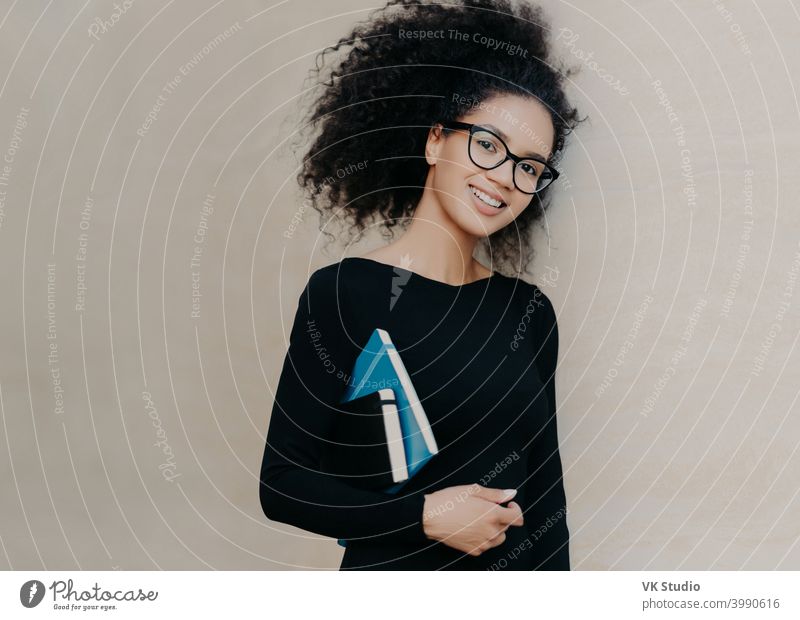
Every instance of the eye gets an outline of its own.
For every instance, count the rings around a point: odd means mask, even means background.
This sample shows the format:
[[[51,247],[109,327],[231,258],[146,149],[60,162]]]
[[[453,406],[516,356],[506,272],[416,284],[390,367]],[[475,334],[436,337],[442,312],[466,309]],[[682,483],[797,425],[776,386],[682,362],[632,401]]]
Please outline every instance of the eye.
[[[487,154],[496,155],[504,151],[503,147],[498,141],[497,137],[488,131],[478,130],[472,134],[472,140],[475,145],[477,145],[481,152]]]
[[[524,162],[520,162],[519,167],[526,175],[534,176],[538,176],[539,173],[537,169],[531,162],[527,161],[522,161]]]
[[[476,138],[476,142],[480,147],[489,152],[493,153],[497,152],[497,148],[495,144],[491,140],[484,138]]]

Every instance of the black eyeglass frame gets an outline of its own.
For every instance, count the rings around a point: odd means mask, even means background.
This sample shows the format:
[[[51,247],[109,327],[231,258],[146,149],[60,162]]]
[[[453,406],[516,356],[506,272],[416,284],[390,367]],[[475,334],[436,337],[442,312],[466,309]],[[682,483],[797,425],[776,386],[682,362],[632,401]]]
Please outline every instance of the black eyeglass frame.
[[[448,120],[439,122],[444,128],[453,130],[458,129],[469,130],[468,154],[472,163],[481,168],[487,170],[492,170],[501,166],[510,159],[514,162],[514,170],[512,174],[514,185],[518,190],[528,195],[535,195],[550,186],[559,176],[560,172],[546,162],[532,157],[521,157],[511,152],[504,140],[493,131],[478,124],[474,124]],[[506,152],[506,157],[495,166],[487,167],[476,162],[472,156],[471,147],[473,135],[477,131],[481,131],[489,133],[496,138],[502,145]],[[516,173],[517,165],[523,161],[533,161],[545,166],[552,176],[551,180],[542,187],[536,189],[532,192],[528,192],[520,188],[516,181]]]

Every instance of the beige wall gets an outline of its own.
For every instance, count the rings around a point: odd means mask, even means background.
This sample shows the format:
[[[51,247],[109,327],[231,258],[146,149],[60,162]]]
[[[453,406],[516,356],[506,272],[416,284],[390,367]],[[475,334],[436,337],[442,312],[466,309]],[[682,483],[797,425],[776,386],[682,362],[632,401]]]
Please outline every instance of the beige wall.
[[[0,5],[0,155],[6,156],[0,231],[2,278],[0,389],[2,399],[0,567],[18,569],[220,569],[337,568],[342,552],[334,541],[265,520],[257,499],[257,476],[274,392],[298,295],[311,270],[340,258],[344,247],[322,255],[314,212],[290,239],[283,236],[301,205],[294,186],[294,159],[285,144],[294,130],[296,99],[315,52],[340,36],[376,2],[135,1],[110,29],[91,25],[114,15],[112,2],[65,3],[28,0]],[[558,401],[574,569],[800,569],[797,343],[800,306],[799,118],[800,17],[788,2],[547,2],[561,57],[585,66],[569,86],[573,99],[592,120],[580,128],[562,165],[566,176],[548,219],[550,239],[538,232],[539,258],[528,278],[541,284],[549,267],[559,274],[547,292],[557,308],[561,337]],[[193,277],[201,295],[193,318]]]

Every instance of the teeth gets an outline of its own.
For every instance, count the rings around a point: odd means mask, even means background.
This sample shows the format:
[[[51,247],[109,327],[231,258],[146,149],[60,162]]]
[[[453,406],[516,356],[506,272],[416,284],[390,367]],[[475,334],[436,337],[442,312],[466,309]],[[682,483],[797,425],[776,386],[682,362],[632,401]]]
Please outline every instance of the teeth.
[[[502,202],[494,199],[485,193],[472,186],[470,186],[472,193],[482,201],[487,204],[493,207],[498,208],[503,204]]]

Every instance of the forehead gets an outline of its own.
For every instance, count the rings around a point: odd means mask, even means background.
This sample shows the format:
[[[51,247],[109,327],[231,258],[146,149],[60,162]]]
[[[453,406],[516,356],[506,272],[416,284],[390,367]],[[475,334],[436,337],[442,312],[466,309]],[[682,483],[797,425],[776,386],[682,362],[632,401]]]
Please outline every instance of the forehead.
[[[546,107],[538,99],[511,95],[498,95],[472,105],[466,114],[460,118],[465,122],[490,125],[498,130],[511,150],[519,155],[537,154],[546,158],[550,156],[555,133],[550,114]]]

